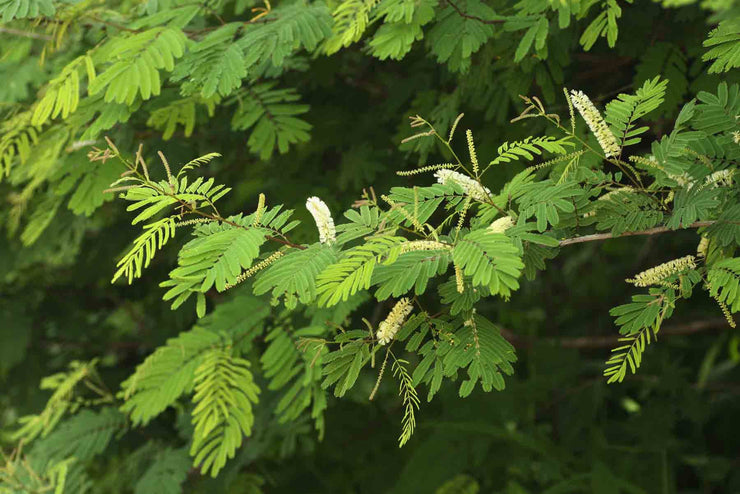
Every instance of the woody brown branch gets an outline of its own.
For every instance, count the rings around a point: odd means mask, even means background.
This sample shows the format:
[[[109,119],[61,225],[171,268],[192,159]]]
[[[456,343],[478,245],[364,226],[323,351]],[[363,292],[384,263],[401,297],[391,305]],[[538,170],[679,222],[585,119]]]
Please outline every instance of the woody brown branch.
[[[560,248],[568,245],[596,241],[632,236],[638,236],[651,235],[674,231],[677,231],[665,226],[662,226],[640,231],[625,232],[616,236],[610,233],[595,234],[565,239],[560,241]],[[685,229],[693,229],[712,225],[716,221],[699,221],[682,228]]]

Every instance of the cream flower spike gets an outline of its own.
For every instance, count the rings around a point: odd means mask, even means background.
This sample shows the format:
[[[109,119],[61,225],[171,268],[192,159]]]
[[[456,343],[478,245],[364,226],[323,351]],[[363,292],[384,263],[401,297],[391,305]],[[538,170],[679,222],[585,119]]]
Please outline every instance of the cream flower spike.
[[[313,217],[319,233],[320,241],[323,244],[332,245],[336,240],[336,231],[333,219],[330,211],[327,205],[320,199],[314,196],[307,199],[306,207]]]
[[[706,185],[714,187],[727,186],[732,186],[733,178],[736,170],[730,169],[726,169],[724,170],[716,171],[706,177],[705,181]]]
[[[435,172],[434,175],[437,179],[438,183],[443,184],[450,182],[454,183],[462,187],[467,194],[474,199],[483,202],[487,201],[491,192],[490,190],[468,176],[461,173],[446,169],[440,169]]]
[[[400,253],[402,254],[415,251],[448,250],[451,250],[453,246],[436,241],[424,240],[418,240],[414,241],[406,242],[402,243],[400,247]]]
[[[590,129],[597,139],[607,158],[619,155],[620,148],[615,137],[602,117],[599,111],[584,92],[580,91],[572,90],[570,95],[573,105],[586,122]]]
[[[407,298],[401,298],[396,304],[384,321],[381,322],[377,331],[376,336],[380,345],[385,345],[392,341],[404,322],[406,318],[411,312],[413,308],[412,302]]]
[[[708,252],[709,246],[709,238],[703,235],[697,247],[697,257],[702,258],[706,258]]]
[[[659,285],[663,284],[664,280],[675,274],[696,268],[696,258],[692,255],[688,255],[681,258],[675,259],[644,271],[636,275],[634,279],[627,279],[626,281],[633,284],[638,287],[647,287],[651,285]]]
[[[512,219],[511,216],[506,216],[499,218],[492,223],[488,228],[489,231],[493,233],[503,233],[514,225],[513,217]]]

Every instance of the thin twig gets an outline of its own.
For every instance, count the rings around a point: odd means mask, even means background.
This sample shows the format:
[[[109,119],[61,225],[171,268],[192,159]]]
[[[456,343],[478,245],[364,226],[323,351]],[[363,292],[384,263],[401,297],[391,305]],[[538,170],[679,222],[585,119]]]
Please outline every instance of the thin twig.
[[[185,212],[215,221],[227,224],[236,228],[245,229],[249,229],[249,227],[242,225],[221,216],[211,201],[208,201],[214,210],[214,213],[208,213],[201,211],[186,201],[177,196],[175,193],[162,188],[154,187],[157,191],[164,195],[175,199]],[[146,166],[141,167],[145,173],[144,175],[138,171],[137,167],[121,156],[117,149],[110,140],[106,136],[106,140],[111,148],[115,151],[115,154],[121,162],[143,181],[147,182],[151,182],[146,171]],[[307,249],[305,246],[293,243],[286,236],[274,229],[271,229],[282,238],[270,235],[264,236],[267,240],[276,242],[294,248],[301,250]],[[140,159],[141,145],[136,159]]]
[[[227,219],[215,214],[205,213],[194,208],[185,201],[182,200],[174,194],[170,194],[163,190],[159,190],[165,195],[172,197],[178,201],[180,205],[187,208],[190,213],[209,219],[227,224],[236,228],[244,229],[248,229],[250,228]],[[267,235],[265,238],[270,241],[274,241],[290,247],[302,250],[306,249],[305,246],[293,243],[286,238],[285,239]]]
[[[468,19],[475,20],[485,24],[501,24],[507,21],[505,19],[492,19],[488,20],[477,16],[468,14],[464,12],[451,0],[446,0],[449,5],[462,17]]]
[[[109,26],[119,30],[128,32],[137,33],[141,32],[143,30],[139,29],[130,28],[124,25],[111,21],[99,18],[95,16],[88,16],[92,21],[100,23]]]
[[[52,36],[33,32],[26,31],[10,28],[4,27],[0,27],[0,33],[15,35],[29,38],[43,40],[47,41],[51,41],[54,39]]]

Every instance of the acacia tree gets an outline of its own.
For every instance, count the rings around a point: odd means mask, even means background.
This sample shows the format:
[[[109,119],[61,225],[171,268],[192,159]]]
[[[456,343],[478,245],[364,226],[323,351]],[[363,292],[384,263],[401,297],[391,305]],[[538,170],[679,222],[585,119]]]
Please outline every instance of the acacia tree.
[[[732,415],[737,406],[738,337],[727,331],[701,340],[679,336],[730,327],[740,306],[740,211],[735,175],[740,148],[740,26],[733,2],[621,5],[615,1],[434,2],[397,0],[325,2],[67,2],[15,0],[0,4],[3,87],[0,154],[7,200],[1,210],[8,233],[3,255],[4,327],[0,328],[4,458],[0,479],[2,492],[251,492],[305,489],[321,492],[409,490],[416,492],[693,492],[698,486],[730,492],[738,488]],[[674,344],[653,343],[666,333]]]

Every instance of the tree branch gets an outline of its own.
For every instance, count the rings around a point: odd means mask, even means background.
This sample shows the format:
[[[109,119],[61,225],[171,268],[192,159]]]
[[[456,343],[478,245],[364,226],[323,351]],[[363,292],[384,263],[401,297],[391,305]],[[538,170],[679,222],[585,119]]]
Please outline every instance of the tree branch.
[[[615,236],[610,233],[592,234],[579,237],[569,238],[560,241],[560,247],[575,244],[630,236],[652,235],[666,232],[675,231],[665,226],[662,226],[640,231],[625,232],[619,235]],[[709,226],[715,223],[715,221],[699,221],[685,227],[683,229],[691,229]]]

